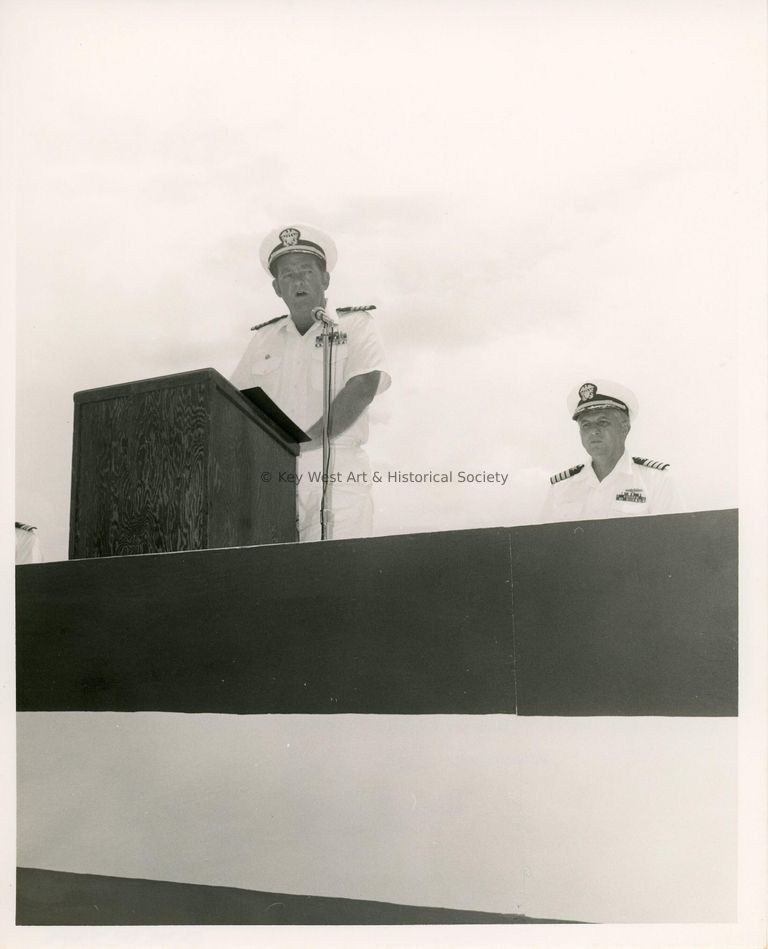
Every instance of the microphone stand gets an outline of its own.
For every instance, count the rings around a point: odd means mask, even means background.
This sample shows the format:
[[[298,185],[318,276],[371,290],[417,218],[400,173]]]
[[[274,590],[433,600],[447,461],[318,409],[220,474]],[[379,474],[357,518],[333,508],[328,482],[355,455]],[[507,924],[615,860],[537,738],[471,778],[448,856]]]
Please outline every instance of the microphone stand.
[[[322,488],[320,514],[321,530],[321,540],[331,539],[330,532],[328,501],[328,488],[330,475],[331,449],[331,429],[332,381],[332,354],[335,337],[335,328],[339,323],[321,307],[317,307],[312,310],[313,317],[323,325],[319,337],[323,351],[323,405],[322,446]]]
[[[320,513],[321,529],[321,540],[330,539],[330,512],[328,508],[328,488],[330,477],[332,416],[333,345],[338,339],[339,316],[358,311],[370,311],[377,308],[373,305],[337,308],[336,315],[329,314],[323,305],[312,309],[312,315],[315,320],[322,323],[322,329],[319,337],[323,351],[323,414],[322,437],[322,488]]]

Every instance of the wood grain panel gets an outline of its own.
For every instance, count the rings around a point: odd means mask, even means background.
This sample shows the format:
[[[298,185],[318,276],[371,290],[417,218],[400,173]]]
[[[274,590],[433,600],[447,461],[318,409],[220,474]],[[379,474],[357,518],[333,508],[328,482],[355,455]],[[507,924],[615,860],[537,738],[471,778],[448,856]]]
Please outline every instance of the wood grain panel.
[[[298,446],[214,370],[206,369],[82,392],[75,395],[70,558],[84,558],[199,549],[219,546],[295,541],[295,487],[280,480],[280,473],[294,473]],[[270,481],[258,477],[265,469],[272,476]]]
[[[72,555],[79,557],[110,556],[183,549],[199,549],[206,546],[206,506],[207,448],[209,425],[206,384],[202,383],[169,388],[78,406],[80,458],[76,498],[77,520]]]
[[[210,456],[210,510],[208,547],[223,547],[294,542],[298,539],[296,525],[296,487],[291,478],[296,472],[295,455],[286,448],[282,440],[269,434],[260,426],[255,425],[250,415],[244,411],[240,401],[236,402],[226,393],[220,391],[212,401],[212,448]]]

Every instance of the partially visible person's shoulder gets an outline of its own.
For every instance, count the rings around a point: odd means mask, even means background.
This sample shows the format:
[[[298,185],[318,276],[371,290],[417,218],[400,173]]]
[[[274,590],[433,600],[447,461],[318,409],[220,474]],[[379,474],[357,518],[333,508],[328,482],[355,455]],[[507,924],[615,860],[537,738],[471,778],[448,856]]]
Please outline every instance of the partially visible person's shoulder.
[[[550,483],[554,485],[567,480],[576,475],[583,470],[585,464],[580,464],[570,468],[550,477]]]

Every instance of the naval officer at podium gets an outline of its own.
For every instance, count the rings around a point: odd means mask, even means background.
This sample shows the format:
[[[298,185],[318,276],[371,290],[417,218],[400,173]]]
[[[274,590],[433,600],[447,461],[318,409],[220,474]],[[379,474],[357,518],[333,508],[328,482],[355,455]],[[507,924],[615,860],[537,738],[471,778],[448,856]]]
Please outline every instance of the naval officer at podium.
[[[571,521],[672,513],[681,511],[676,488],[667,463],[631,455],[625,445],[630,428],[638,413],[638,403],[634,394],[627,388],[611,381],[594,379],[585,382],[572,391],[568,399],[568,412],[577,423],[582,444],[590,458],[590,463],[577,465],[551,477],[548,497],[540,519],[545,522]]]
[[[300,541],[320,540],[323,485],[323,353],[318,308],[333,315],[325,297],[337,255],[333,240],[319,229],[306,225],[286,224],[269,233],[261,244],[261,263],[271,278],[275,294],[282,299],[290,312],[254,327],[254,335],[230,381],[239,389],[260,386],[273,401],[312,438],[302,446],[297,468],[297,509]],[[326,480],[326,538],[335,539],[370,535],[373,516],[370,466],[363,446],[368,438],[367,408],[375,396],[391,385],[382,343],[374,318],[368,312],[349,308],[333,328],[331,404],[330,460]]]

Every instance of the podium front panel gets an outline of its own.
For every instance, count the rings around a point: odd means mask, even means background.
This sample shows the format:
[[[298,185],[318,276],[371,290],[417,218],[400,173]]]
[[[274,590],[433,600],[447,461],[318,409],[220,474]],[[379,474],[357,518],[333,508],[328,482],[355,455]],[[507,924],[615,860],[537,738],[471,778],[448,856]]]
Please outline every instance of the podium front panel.
[[[288,542],[296,539],[295,486],[286,475],[294,472],[298,447],[213,369],[206,369],[76,393],[75,398],[71,515],[70,520],[70,559]],[[269,480],[258,477],[263,470],[270,473]]]

